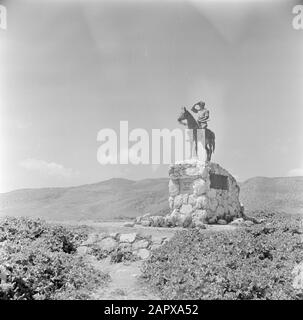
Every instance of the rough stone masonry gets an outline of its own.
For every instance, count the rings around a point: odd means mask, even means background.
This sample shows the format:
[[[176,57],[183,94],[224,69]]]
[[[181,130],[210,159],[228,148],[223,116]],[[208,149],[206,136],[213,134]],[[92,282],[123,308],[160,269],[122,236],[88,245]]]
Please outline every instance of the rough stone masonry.
[[[174,225],[185,226],[198,226],[202,224],[214,224],[212,223],[226,224],[241,216],[241,206],[239,200],[239,193],[240,189],[234,177],[219,165],[211,162],[203,162],[196,160],[188,160],[172,165],[169,170],[169,206],[172,211],[168,218],[172,221]]]
[[[234,177],[219,165],[211,162],[204,162],[194,159],[180,162],[170,166],[169,173],[169,205],[171,212],[165,216],[153,216],[147,215],[137,218],[136,223],[146,226],[163,227],[205,227],[205,224],[222,224],[234,223],[244,216],[239,199],[239,193],[240,189]]]

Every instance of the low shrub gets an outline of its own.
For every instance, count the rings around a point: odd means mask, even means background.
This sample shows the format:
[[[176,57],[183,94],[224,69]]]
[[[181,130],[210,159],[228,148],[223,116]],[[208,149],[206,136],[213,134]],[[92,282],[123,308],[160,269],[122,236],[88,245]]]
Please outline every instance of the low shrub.
[[[292,285],[293,277],[291,272],[295,265],[303,260],[303,245],[299,228],[298,219],[280,215],[266,214],[266,223],[253,226],[249,228],[242,228],[235,231],[215,232],[210,232],[195,230],[187,230],[178,232],[170,241],[152,253],[150,257],[143,265],[143,276],[153,287],[157,288],[164,299],[238,299],[242,300],[253,299],[299,299],[300,294],[293,289]]]
[[[110,254],[111,262],[114,263],[120,263],[126,261],[134,261],[138,260],[138,256],[137,258],[132,251],[124,248],[117,248]]]
[[[111,253],[114,251],[109,251],[97,245],[94,245],[89,248],[91,248],[91,252],[90,254],[94,256],[98,261],[106,258],[111,255]]]
[[[8,218],[0,221],[0,266],[2,266],[2,270],[6,275],[6,281],[1,280],[0,289],[0,299],[15,300],[56,299],[89,299],[89,290],[99,285],[104,285],[109,277],[105,274],[94,269],[81,257],[75,254],[77,247],[87,235],[80,233],[73,232],[61,226],[51,225],[41,220],[36,220],[25,218]]]

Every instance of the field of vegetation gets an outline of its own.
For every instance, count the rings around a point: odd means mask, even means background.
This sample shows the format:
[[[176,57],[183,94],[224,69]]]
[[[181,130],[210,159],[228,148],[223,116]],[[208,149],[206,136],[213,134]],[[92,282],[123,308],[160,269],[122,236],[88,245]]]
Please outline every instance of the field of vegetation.
[[[293,278],[292,271],[295,265],[303,261],[303,247],[301,231],[299,227],[299,218],[277,214],[269,214],[262,211],[261,216],[266,219],[266,223],[259,224],[248,228],[243,228],[235,231],[207,233],[196,230],[187,230],[178,232],[169,242],[153,253],[143,266],[143,276],[148,283],[159,290],[163,299],[238,299],[242,300],[253,299],[303,299],[303,292],[296,291],[292,286]]]
[[[0,300],[23,300],[66,299],[89,299],[90,290],[105,286],[109,276],[92,268],[82,257],[76,254],[76,248],[87,236],[86,232],[71,230],[61,226],[51,225],[41,220],[36,220],[25,218],[7,218],[0,221],[0,274],[1,278],[0,289]]]
[[[236,229],[206,232],[206,230],[189,229],[177,232],[170,240],[156,250],[152,251],[150,257],[140,266],[146,287],[164,299],[233,299],[237,300],[260,299],[303,299],[303,292],[293,288],[294,276],[292,272],[295,266],[303,261],[303,235],[300,227],[301,217],[263,212],[259,212],[255,216],[265,218],[265,222],[248,227],[240,227]],[[78,246],[88,239],[91,230],[84,227],[76,227],[51,224],[39,219],[19,218],[10,218],[0,219],[0,300],[18,300],[91,299],[94,291],[103,292],[107,290],[110,279],[109,275],[89,262],[88,255],[97,256],[95,251],[82,255],[77,253]],[[111,259],[111,264],[123,264],[121,257],[114,254]],[[127,265],[133,263],[131,258]]]

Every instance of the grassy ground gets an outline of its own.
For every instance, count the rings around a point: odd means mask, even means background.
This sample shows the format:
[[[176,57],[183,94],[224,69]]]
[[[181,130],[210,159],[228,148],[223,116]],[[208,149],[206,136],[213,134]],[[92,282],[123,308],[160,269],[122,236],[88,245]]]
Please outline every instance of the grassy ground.
[[[231,226],[211,226],[202,230],[183,230],[179,228],[153,228],[136,225],[132,227],[123,227],[124,221],[82,222],[47,223],[40,220],[10,218],[0,220],[0,265],[7,275],[6,282],[0,281],[0,299],[149,299],[296,299],[301,296],[291,288],[292,280],[291,271],[296,264],[303,260],[303,246],[299,226],[300,217],[292,217],[261,212],[255,214],[266,218],[265,223],[247,228],[239,228]],[[129,233],[135,232],[144,235],[150,235],[154,238],[166,236],[170,240],[151,255],[148,261],[127,261],[123,263],[111,263],[109,258],[98,261],[91,253],[80,256],[76,253],[77,247],[92,233],[112,233],[110,232]]]
[[[232,231],[207,233],[199,230],[186,230],[178,233],[167,243],[151,255],[148,261],[143,265],[143,275],[148,283],[159,290],[162,299],[233,299],[237,300],[258,299],[302,299],[303,292],[299,292],[293,288],[293,268],[303,261],[303,254],[302,231],[299,224],[302,218],[289,216],[272,214],[263,212],[262,217],[266,216],[266,223],[240,229],[236,232]]]

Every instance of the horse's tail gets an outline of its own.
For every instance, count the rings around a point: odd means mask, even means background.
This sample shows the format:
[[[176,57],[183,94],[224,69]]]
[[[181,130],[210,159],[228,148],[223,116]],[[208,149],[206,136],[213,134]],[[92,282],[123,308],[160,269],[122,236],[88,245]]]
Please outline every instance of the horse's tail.
[[[215,135],[213,131],[212,133],[212,131],[208,129],[209,144],[212,152],[213,154],[215,150]]]

